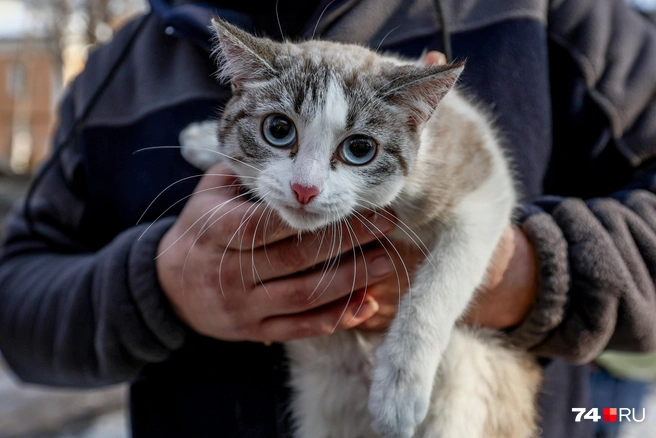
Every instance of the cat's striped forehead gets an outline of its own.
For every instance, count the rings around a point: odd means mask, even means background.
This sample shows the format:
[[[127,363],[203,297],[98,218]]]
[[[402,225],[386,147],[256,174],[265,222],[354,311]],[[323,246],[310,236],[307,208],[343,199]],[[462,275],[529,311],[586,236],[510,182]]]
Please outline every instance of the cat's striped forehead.
[[[291,46],[290,56],[277,56],[274,65],[279,73],[265,81],[256,81],[240,91],[247,94],[252,113],[279,112],[290,115],[294,114],[302,120],[308,121],[316,118],[318,114],[323,114],[332,121],[338,119],[343,120],[343,129],[347,131],[357,127],[379,128],[392,121],[394,111],[390,112],[389,105],[375,94],[386,80],[380,76],[383,69],[395,66],[389,60],[385,61],[369,50],[355,46],[321,42],[308,42]]]
[[[277,73],[267,78],[245,83],[234,97],[224,114],[222,128],[223,135],[236,128],[240,131],[243,156],[263,162],[274,157],[273,151],[257,143],[258,123],[269,114],[283,114],[291,118],[298,125],[299,147],[310,147],[321,143],[325,149],[334,150],[342,140],[351,135],[365,135],[374,139],[387,154],[381,155],[379,160],[361,171],[376,180],[396,170],[401,174],[407,173],[410,161],[418,143],[415,129],[407,123],[407,110],[387,101],[376,93],[390,80],[383,76],[384,70],[394,68],[394,60],[382,58],[370,50],[357,46],[313,41],[304,43],[285,45],[289,52],[277,55],[273,63]]]

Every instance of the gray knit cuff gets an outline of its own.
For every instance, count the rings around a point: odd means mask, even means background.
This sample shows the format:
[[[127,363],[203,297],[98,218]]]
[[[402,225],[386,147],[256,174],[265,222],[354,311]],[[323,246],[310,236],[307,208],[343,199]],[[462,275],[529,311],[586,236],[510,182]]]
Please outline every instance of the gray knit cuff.
[[[547,338],[550,332],[560,325],[564,318],[568,300],[568,292],[570,284],[570,277],[568,269],[568,260],[567,243],[560,229],[551,216],[535,206],[523,206],[519,212],[519,225],[533,246],[538,260],[539,278],[539,290],[532,310],[527,318],[518,326],[508,331],[511,341],[520,348],[530,349],[538,345]]]

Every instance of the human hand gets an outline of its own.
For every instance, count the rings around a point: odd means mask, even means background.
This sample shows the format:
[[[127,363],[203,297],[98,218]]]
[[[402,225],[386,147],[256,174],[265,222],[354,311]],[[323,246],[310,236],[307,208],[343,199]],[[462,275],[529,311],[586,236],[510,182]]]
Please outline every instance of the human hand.
[[[467,324],[498,329],[503,329],[515,326],[525,320],[531,310],[538,291],[538,272],[536,255],[530,242],[522,230],[515,226],[508,226],[504,232],[496,249],[489,268],[485,282],[480,288],[464,319]]]
[[[434,66],[446,64],[447,62],[446,56],[442,53],[438,51],[429,51],[422,56],[421,61],[424,65],[429,66]]]
[[[262,204],[246,202],[240,196],[237,180],[226,166],[220,164],[208,170],[176,222],[160,242],[156,264],[160,284],[177,315],[192,328],[201,334],[224,340],[282,341],[331,333],[335,329],[352,328],[371,318],[380,308],[373,295],[365,292],[393,274],[393,266],[382,247],[352,250],[354,242],[364,246],[377,238],[355,219],[349,223],[354,235],[352,241],[346,226],[342,224],[341,240],[332,249],[330,232],[323,243],[320,234],[303,234],[302,241],[297,232],[284,225],[280,219]],[[339,253],[343,254],[339,264],[322,276],[321,263]],[[394,226],[393,222],[374,217],[369,217],[382,231],[389,232]],[[223,206],[213,214],[208,212],[219,205]]]
[[[413,279],[416,269],[425,259],[425,254],[417,245],[409,243],[403,244],[396,241],[394,245],[384,237],[379,237],[380,243],[386,250],[394,266],[394,274],[369,287],[366,293],[378,302],[379,310],[375,315],[358,326],[359,330],[374,331],[386,331],[398,312],[398,308],[402,297],[409,289],[409,281]],[[388,220],[393,223],[397,220],[393,213],[380,210],[379,214],[383,220]]]

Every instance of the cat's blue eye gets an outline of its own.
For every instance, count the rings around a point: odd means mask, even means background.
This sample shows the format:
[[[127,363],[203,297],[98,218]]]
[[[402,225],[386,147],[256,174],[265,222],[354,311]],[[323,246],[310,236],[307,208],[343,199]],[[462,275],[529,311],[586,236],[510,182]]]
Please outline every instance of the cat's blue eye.
[[[264,121],[262,128],[263,135],[266,141],[273,146],[281,148],[289,147],[295,144],[296,140],[296,129],[292,121],[284,115],[269,115]]]
[[[377,143],[372,139],[368,137],[360,135],[356,135],[348,138],[341,144],[339,152],[340,156],[345,163],[353,165],[363,165],[368,163],[375,157],[377,149]]]

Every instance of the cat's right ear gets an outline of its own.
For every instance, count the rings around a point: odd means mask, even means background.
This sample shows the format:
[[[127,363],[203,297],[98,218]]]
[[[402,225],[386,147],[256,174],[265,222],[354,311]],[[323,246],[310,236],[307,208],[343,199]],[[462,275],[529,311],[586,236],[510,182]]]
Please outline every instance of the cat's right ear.
[[[271,78],[277,73],[275,68],[273,67],[278,44],[268,39],[256,37],[218,18],[214,18],[211,23],[216,35],[214,46],[214,53],[219,64],[218,78],[225,80],[229,80],[234,88],[240,88],[244,82],[266,80]]]
[[[383,97],[396,104],[406,108],[410,117],[409,122],[413,125],[418,125],[425,122],[431,117],[439,102],[456,83],[464,68],[464,62],[457,62],[444,65],[423,67],[405,65],[387,71],[387,84],[379,89]]]

